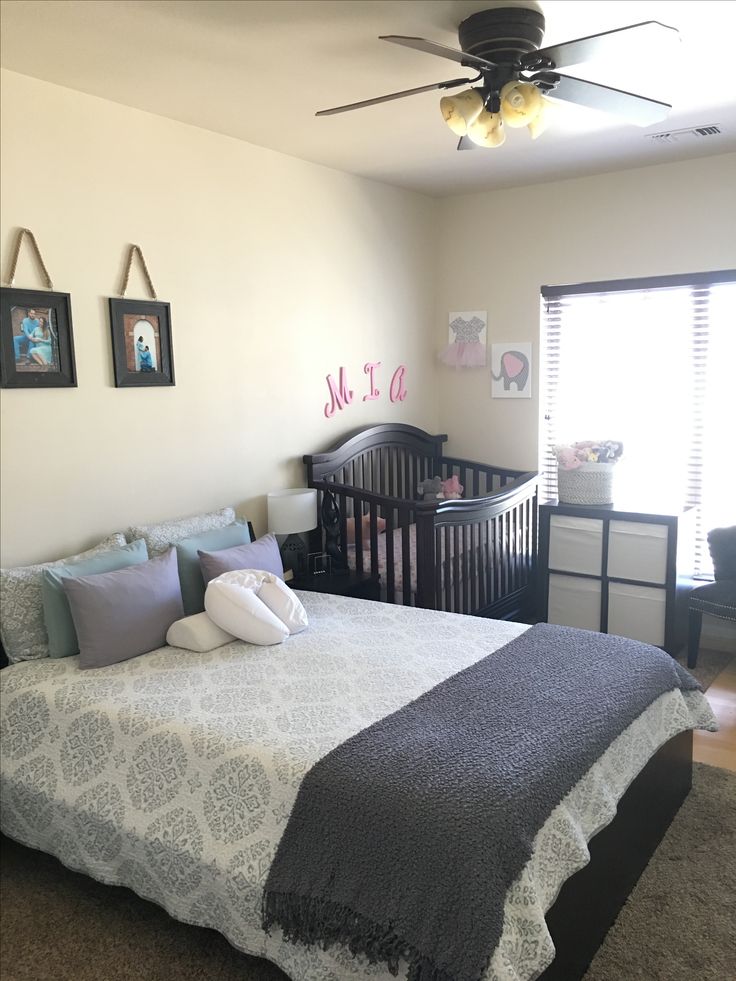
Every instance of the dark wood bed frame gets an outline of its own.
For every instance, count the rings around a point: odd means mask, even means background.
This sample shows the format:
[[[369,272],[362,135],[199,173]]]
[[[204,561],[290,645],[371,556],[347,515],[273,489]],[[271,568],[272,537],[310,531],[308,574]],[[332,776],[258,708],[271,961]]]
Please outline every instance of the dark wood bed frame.
[[[580,981],[595,954],[691,788],[693,732],[688,729],[665,743],[634,780],[619,803],[616,817],[589,842],[590,863],[567,880],[546,917],[557,953],[550,967],[539,976],[539,981]]]
[[[373,576],[378,576],[378,517],[386,519],[386,577],[381,583],[383,601],[496,618],[525,618],[533,611],[537,532],[537,473],[514,470],[443,455],[444,434],[432,435],[416,427],[400,424],[382,424],[350,433],[325,453],[304,455],[308,486],[318,489],[320,501],[327,490],[335,495],[341,515],[341,546],[347,548],[346,521],[357,516],[369,516],[366,541],[361,521],[355,521],[355,568],[361,573],[368,567]],[[417,487],[422,481],[436,475],[444,479],[456,474],[465,489],[462,500],[418,501]],[[416,594],[411,591],[410,525],[416,524]],[[396,590],[397,568],[401,568],[403,586]],[[395,551],[394,532],[400,531],[400,545]]]

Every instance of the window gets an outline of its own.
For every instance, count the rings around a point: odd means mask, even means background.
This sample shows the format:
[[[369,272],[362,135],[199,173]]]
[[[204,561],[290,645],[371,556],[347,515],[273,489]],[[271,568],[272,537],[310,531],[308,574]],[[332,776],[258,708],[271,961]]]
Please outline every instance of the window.
[[[714,526],[736,524],[736,462],[734,458],[734,425],[736,421],[736,271],[542,288],[540,477],[543,498],[556,498],[556,462],[551,448],[556,444],[588,439],[622,440],[625,452],[616,470],[616,496],[634,509],[696,506],[695,572],[711,571],[705,533]]]

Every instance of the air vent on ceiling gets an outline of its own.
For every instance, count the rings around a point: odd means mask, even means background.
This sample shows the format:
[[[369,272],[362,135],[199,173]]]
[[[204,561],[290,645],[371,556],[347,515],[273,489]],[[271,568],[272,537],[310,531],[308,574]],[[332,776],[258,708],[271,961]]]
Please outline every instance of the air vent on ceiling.
[[[674,144],[717,136],[721,134],[722,130],[720,126],[716,124],[709,124],[700,126],[668,131],[652,134],[647,134],[647,138],[657,143]]]

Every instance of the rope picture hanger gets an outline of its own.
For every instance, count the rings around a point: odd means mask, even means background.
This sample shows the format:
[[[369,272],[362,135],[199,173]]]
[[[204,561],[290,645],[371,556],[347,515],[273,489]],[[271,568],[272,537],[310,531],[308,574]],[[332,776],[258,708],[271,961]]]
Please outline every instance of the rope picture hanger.
[[[129,249],[128,257],[125,269],[119,297],[124,298],[128,285],[129,277],[134,256],[137,254],[147,283],[152,300],[157,300],[157,296],[141,249],[138,245],[132,244]]]
[[[110,298],[109,303],[114,375],[116,387],[136,387],[171,386],[175,384],[174,371],[170,304],[158,300],[148,268],[140,246],[132,243],[127,249],[125,266],[118,298]],[[125,296],[128,286],[133,261],[136,255],[147,284],[150,299],[129,299]]]
[[[77,387],[70,293],[56,292],[33,232],[27,228],[17,228],[10,261],[7,283],[0,288],[0,388],[7,389],[31,388],[36,389]],[[36,263],[46,288],[16,288],[15,283],[21,249],[27,237]]]
[[[28,237],[45,280],[47,289],[53,290],[53,285],[49,274],[40,252],[36,239],[32,231],[27,228],[19,228],[14,249],[12,254],[9,274],[7,285],[12,288],[14,284],[18,260],[22,244],[26,236]]]

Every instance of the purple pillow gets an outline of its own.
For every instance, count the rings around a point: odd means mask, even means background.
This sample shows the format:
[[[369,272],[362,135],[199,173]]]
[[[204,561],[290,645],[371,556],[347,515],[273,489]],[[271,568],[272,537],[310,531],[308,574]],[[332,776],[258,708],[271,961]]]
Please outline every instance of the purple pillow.
[[[116,571],[61,580],[68,601],[79,643],[79,668],[102,667],[132,658],[165,645],[168,628],[184,615],[175,548],[171,546],[166,552],[148,561]]]
[[[253,542],[214,552],[198,551],[203,577],[206,584],[223,573],[245,569],[253,569],[270,572],[283,580],[284,572],[280,552],[275,535],[269,534]]]

